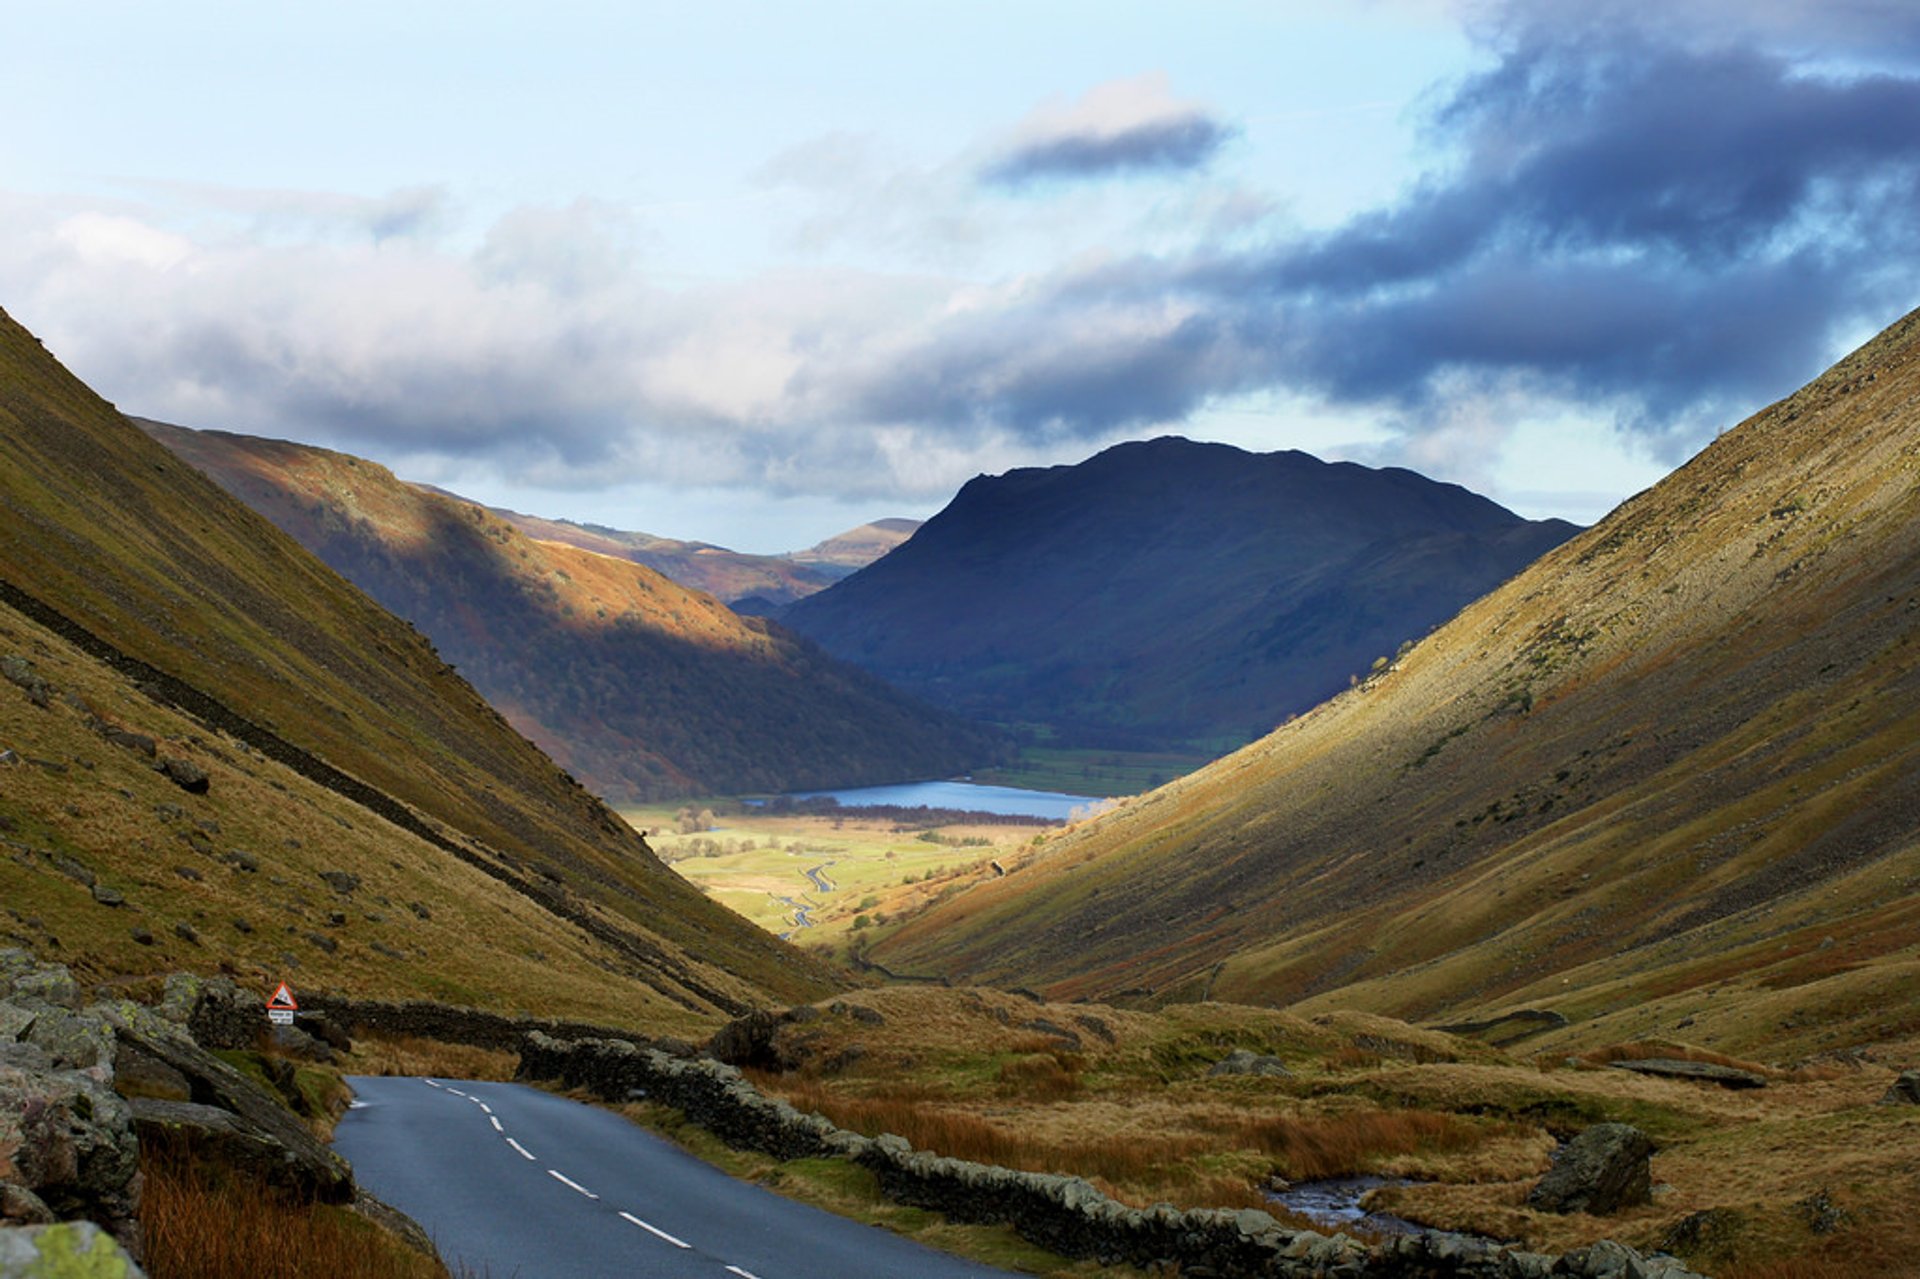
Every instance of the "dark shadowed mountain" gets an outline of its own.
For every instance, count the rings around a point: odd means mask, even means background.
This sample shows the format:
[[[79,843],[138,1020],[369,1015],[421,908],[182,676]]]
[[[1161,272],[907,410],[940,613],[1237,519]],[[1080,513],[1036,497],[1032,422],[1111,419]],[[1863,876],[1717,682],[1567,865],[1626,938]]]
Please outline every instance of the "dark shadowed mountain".
[[[1327,697],[1576,531],[1564,521],[1528,521],[1469,491],[1406,471],[1321,462],[1303,453],[1252,454],[1232,447],[1166,438],[1116,446],[1081,464],[977,477],[905,544],[847,580],[785,608],[779,617],[832,652],[961,714],[994,722],[1049,724],[1067,744],[1155,747],[1194,742],[1223,746],[1244,742]]]
[[[415,623],[507,719],[598,793],[622,801],[847,785],[950,775],[995,756],[991,735],[905,696],[764,619],[739,617],[710,595],[683,587],[641,563],[557,541],[537,540],[476,503],[402,482],[374,462],[297,444],[143,422],[150,433],[291,535],[389,609]]]

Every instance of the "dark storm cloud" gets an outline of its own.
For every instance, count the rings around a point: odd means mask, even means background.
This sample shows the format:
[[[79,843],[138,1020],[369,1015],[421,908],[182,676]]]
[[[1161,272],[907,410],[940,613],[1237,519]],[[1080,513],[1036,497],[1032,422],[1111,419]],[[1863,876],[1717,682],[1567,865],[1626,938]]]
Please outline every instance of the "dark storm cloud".
[[[983,180],[996,185],[1016,187],[1042,179],[1082,179],[1140,170],[1186,170],[1202,167],[1234,132],[1226,126],[1197,113],[1182,117],[1144,122],[1117,132],[1072,134],[1036,139],[1013,148],[982,170]]]
[[[1013,189],[1048,180],[1075,181],[1139,172],[1181,172],[1203,168],[1237,131],[1201,105],[1173,98],[1164,74],[1151,74],[1099,84],[1071,104],[1051,103],[1031,113],[978,170],[982,183]]]
[[[1126,261],[1061,279],[995,318],[1007,340],[982,341],[979,321],[929,334],[925,347],[890,372],[885,406],[909,412],[919,385],[922,420],[984,411],[1019,429],[1092,433],[1137,421],[1174,421],[1218,395],[1270,385],[1418,414],[1466,383],[1513,385],[1614,410],[1626,424],[1685,444],[1818,372],[1840,336],[1885,323],[1920,303],[1920,78],[1914,71],[1810,69],[1782,55],[1708,39],[1685,44],[1576,26],[1577,40],[1529,23],[1499,34],[1500,61],[1446,93],[1431,115],[1430,138],[1444,163],[1399,200],[1316,236],[1287,238],[1258,249]],[[1108,347],[1127,364],[1109,383],[1073,320],[1086,313],[1131,313],[1138,323]]]

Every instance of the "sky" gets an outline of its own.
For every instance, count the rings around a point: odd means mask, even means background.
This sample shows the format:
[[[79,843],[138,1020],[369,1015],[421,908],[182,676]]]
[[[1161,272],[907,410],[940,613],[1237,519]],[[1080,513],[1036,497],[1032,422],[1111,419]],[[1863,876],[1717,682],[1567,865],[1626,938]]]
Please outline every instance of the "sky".
[[[490,504],[763,552],[797,549],[873,517],[933,514],[971,475],[1078,461],[1114,442],[1168,434],[1419,470],[1481,491],[1524,514],[1591,521],[1920,302],[1920,5],[1908,0],[1265,0],[965,0],[263,3],[0,0],[0,305],[124,412],[341,448]]]

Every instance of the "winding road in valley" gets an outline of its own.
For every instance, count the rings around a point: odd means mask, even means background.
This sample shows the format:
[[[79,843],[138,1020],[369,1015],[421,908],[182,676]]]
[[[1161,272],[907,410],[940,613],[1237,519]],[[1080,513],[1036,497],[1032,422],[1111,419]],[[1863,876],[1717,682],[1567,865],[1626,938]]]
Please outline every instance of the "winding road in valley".
[[[658,1276],[706,1279],[895,1279],[977,1279],[1009,1273],[937,1253],[881,1229],[852,1222],[736,1180],[617,1115],[520,1085],[418,1078],[351,1077],[358,1100],[336,1129],[335,1148],[352,1163],[361,1186],[416,1218],[434,1238],[451,1269],[501,1279],[600,1279],[607,1276]]]

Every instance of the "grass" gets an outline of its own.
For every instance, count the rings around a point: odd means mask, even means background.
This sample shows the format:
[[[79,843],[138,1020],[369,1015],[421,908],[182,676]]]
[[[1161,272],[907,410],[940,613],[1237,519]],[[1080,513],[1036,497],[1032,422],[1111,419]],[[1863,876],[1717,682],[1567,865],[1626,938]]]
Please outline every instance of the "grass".
[[[1362,1173],[1415,1182],[1375,1192],[1379,1208],[1443,1229],[1478,1232],[1555,1253],[1610,1236],[1647,1252],[1662,1247],[1690,1215],[1714,1209],[1738,1224],[1727,1237],[1676,1239],[1671,1248],[1715,1275],[1821,1276],[1819,1257],[1830,1237],[1812,1232],[1802,1205],[1828,1192],[1845,1213],[1834,1240],[1872,1228],[1868,1258],[1920,1256],[1920,1230],[1903,1207],[1918,1116],[1875,1104],[1894,1074],[1885,1065],[1831,1063],[1816,1069],[1771,1071],[1768,1088],[1742,1092],[1609,1070],[1604,1062],[1656,1055],[1750,1064],[1676,1040],[1624,1040],[1578,1056],[1525,1056],[1366,1013],[1295,1014],[1213,1002],[1146,1011],[1085,1004],[1047,1004],[997,990],[890,986],[843,996],[844,1009],[783,1024],[778,1039],[796,1068],[754,1074],[761,1088],[863,1134],[897,1133],[919,1149],[1006,1166],[1083,1176],[1124,1203],[1276,1209],[1266,1191],[1274,1177],[1295,1183]],[[1524,1201],[1560,1141],[1597,1122],[1630,1122],[1654,1138],[1655,1203],[1604,1219],[1533,1212]],[[1281,1057],[1291,1073],[1282,1077],[1214,1077],[1207,1072],[1234,1047]]]
[[[704,1037],[717,1022],[620,973],[627,960],[549,909],[237,741],[142,695],[124,679],[41,626],[0,608],[0,653],[24,653],[61,694],[42,709],[0,683],[0,742],[23,758],[0,773],[0,941],[69,965],[83,985],[129,986],[176,970],[227,974],[264,995],[280,981],[365,997],[416,998],[426,994],[507,1013],[534,1012]],[[108,742],[87,725],[92,717],[156,739],[162,752],[199,761],[214,777],[207,794],[190,796],[151,768],[148,756]],[[122,906],[102,906],[86,883],[60,868],[74,864],[123,898]],[[360,881],[351,894],[340,894],[319,877],[322,871],[347,871]],[[761,997],[753,985],[722,975],[713,983],[749,1001]]]
[[[342,1060],[346,1073],[388,1076],[441,1076],[458,1079],[512,1081],[519,1063],[517,1053],[442,1042],[413,1036],[390,1036],[363,1034],[355,1037],[352,1053]]]
[[[152,1279],[421,1279],[446,1279],[447,1269],[352,1212],[332,1206],[299,1204],[265,1187],[222,1177],[172,1151],[143,1145],[140,1218],[145,1238],[145,1269]]]
[[[712,830],[681,834],[674,829],[678,805],[634,807],[621,812],[677,872],[708,895],[763,928],[808,948],[843,956],[862,933],[992,874],[989,863],[997,858],[1005,865],[1030,850],[1035,834],[1056,828],[1037,823],[917,827],[850,809],[834,816],[768,815],[725,801],[702,801],[721,812]],[[824,893],[806,872],[817,867],[832,887]],[[794,902],[806,905],[811,927],[798,925]],[[855,926],[863,914],[869,923]]]
[[[447,666],[424,639],[142,432],[69,374],[8,316],[0,315],[0,558],[11,604],[0,610],[0,652],[30,659],[57,692],[43,708],[0,684],[0,745],[62,771],[24,763],[6,771],[0,817],[35,833],[0,859],[0,937],[65,962],[87,983],[177,969],[321,983],[349,995],[400,994],[470,972],[473,999],[499,1011],[571,1009],[595,1019],[709,1021],[721,1006],[823,994],[829,971],[776,945],[654,868],[628,831]],[[163,751],[206,769],[212,789],[192,798],[147,768],[148,759],[89,730],[90,718],[156,737]],[[69,850],[127,900],[111,909],[49,877],[42,851]],[[364,881],[343,925],[329,925],[318,869],[350,870]],[[31,621],[37,601],[115,651]],[[215,859],[244,837],[260,869],[243,876]],[[662,951],[673,957],[640,980],[630,971]],[[182,842],[195,829],[213,845],[204,852]],[[155,819],[161,803],[183,810],[183,820]],[[413,899],[433,909],[430,921],[407,911]]]
[[[1898,797],[1920,763],[1920,650],[1910,643],[1915,592],[1911,534],[1920,505],[1910,470],[1920,366],[1912,317],[1804,391],[1723,435],[1688,466],[1462,612],[1372,679],[1248,747],[1047,845],[1023,873],[952,898],[876,941],[870,958],[897,971],[1036,987],[1054,996],[1154,1005],[1197,996],[1320,1011],[1359,1007],[1424,1023],[1466,1020],[1524,1008],[1562,1012],[1571,1024],[1539,1037],[1540,1050],[1574,1054],[1612,1042],[1685,1036],[1704,1050],[1780,1063],[1863,1046],[1893,1051],[1920,1032],[1913,998],[1920,962],[1920,848]],[[1796,494],[1809,503],[1785,520],[1772,514]]]

